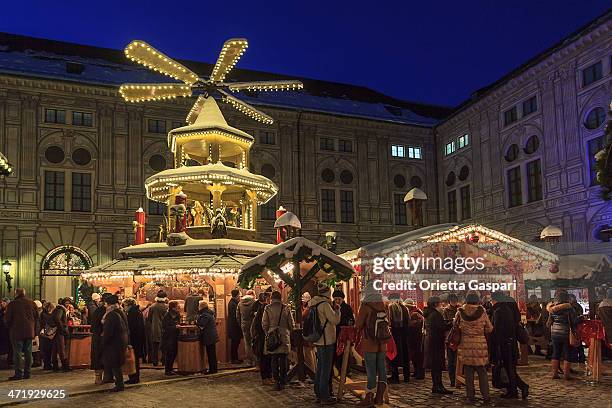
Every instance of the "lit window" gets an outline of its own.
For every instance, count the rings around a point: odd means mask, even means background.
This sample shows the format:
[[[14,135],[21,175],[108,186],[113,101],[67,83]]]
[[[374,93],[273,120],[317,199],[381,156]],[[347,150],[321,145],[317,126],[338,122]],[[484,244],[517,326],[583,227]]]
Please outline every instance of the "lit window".
[[[65,110],[49,109],[45,109],[45,121],[46,123],[50,123],[65,124],[66,122],[66,114]]]
[[[354,216],[353,195],[353,191],[347,190],[340,190],[340,197],[341,223],[354,223]]]
[[[504,126],[508,126],[509,125],[517,120],[517,110],[516,106],[515,106],[510,109],[506,110],[503,115],[504,115]]]
[[[336,222],[335,201],[335,190],[329,189],[321,189],[321,194],[322,222]]]
[[[587,86],[597,81],[602,78],[602,65],[601,61],[600,61],[584,69],[582,73],[583,82],[583,86]]]
[[[74,111],[73,113],[72,111],[72,125],[79,126],[86,126],[91,127],[92,125],[92,115],[91,113],[81,112]]]
[[[458,148],[460,149],[465,147],[469,145],[469,136],[468,134],[464,134],[458,138]]]
[[[449,155],[455,152],[456,150],[456,146],[455,141],[450,141],[452,142],[447,143],[445,147],[445,155]]]
[[[536,96],[534,96],[523,102],[522,107],[522,112],[523,116],[527,116],[527,115],[537,111],[538,107],[537,106],[537,100]]]
[[[405,157],[405,147],[402,145],[392,145],[391,148],[391,155],[394,157]]]
[[[520,165],[507,171],[508,184],[508,188],[509,206],[512,207],[518,206],[522,204],[522,195],[521,178]]]
[[[422,152],[420,147],[409,147],[408,150],[408,157],[414,159],[422,159]]]
[[[148,132],[151,133],[166,133],[166,122],[162,120],[158,120],[150,119],[148,121]]]
[[[600,136],[595,138],[588,141],[588,156],[590,184],[592,186],[596,184],[596,179],[597,173],[595,155],[603,149],[604,137]]]
[[[353,151],[352,142],[351,140],[339,139],[338,144],[338,151],[343,152],[351,152]]]
[[[542,199],[542,191],[541,168],[541,164],[539,159],[527,163],[526,172],[527,170],[527,182],[528,202],[538,201]]]
[[[53,171],[44,171],[45,187],[44,191],[45,201],[44,209],[54,211],[64,211],[64,197],[65,175],[63,172]]]
[[[334,151],[335,149],[335,145],[334,140],[333,138],[325,137],[321,137],[320,140],[320,150]]]

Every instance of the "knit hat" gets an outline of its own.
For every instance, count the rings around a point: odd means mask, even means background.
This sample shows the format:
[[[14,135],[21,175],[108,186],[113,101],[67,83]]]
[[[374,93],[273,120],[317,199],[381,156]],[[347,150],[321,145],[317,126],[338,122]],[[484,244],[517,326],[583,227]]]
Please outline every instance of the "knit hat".
[[[381,292],[374,288],[374,280],[370,280],[366,285],[363,290],[362,301],[364,303],[370,303],[381,302],[383,301]]]
[[[99,301],[101,299],[101,295],[98,293],[93,293],[91,297],[92,300],[95,301]]]
[[[330,297],[331,291],[327,284],[323,282],[320,282],[317,287],[318,295],[324,297]]]
[[[392,293],[391,293],[387,296],[388,300],[392,301],[401,300],[401,297],[399,293],[398,292],[394,292]]]
[[[344,299],[345,297],[345,295],[342,290],[337,289],[333,291],[332,297],[335,298],[340,298]]]

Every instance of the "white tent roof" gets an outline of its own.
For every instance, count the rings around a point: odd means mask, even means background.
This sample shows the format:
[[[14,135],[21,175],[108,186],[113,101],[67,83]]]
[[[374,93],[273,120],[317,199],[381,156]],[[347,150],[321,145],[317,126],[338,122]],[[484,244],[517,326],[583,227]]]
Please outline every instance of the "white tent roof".
[[[551,273],[547,270],[537,270],[530,273],[527,270],[524,275],[524,280],[549,280],[572,279],[583,279],[592,277],[593,273],[596,273],[612,267],[612,256],[601,254],[578,254],[574,255],[559,256],[559,273]]]

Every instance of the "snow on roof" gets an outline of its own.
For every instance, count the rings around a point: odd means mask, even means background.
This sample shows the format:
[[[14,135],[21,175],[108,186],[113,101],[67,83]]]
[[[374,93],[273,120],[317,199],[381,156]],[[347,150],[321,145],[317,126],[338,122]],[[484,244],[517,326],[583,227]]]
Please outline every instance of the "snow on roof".
[[[174,256],[181,254],[192,254],[216,252],[239,253],[250,253],[254,254],[264,252],[275,246],[273,244],[224,238],[220,239],[193,239],[189,238],[184,245],[168,246],[165,242],[157,243],[148,243],[126,247],[119,250],[119,255],[124,258],[131,257],[141,257],[145,256],[152,257],[160,256],[167,254]]]
[[[427,200],[428,198],[425,192],[418,188],[414,187],[406,194],[404,198],[404,202],[407,202],[415,199],[420,200]]]
[[[245,264],[241,269],[244,270],[257,266],[265,266],[267,263],[269,258],[275,255],[282,255],[287,259],[291,259],[303,247],[307,247],[312,251],[312,255],[325,258],[335,263],[351,270],[354,268],[344,259],[330,251],[311,241],[303,237],[296,237],[272,247],[271,249],[255,257]]]
[[[295,214],[291,212],[287,212],[281,216],[276,220],[274,224],[274,228],[287,227],[287,226],[295,228],[301,229],[301,222]]]
[[[119,53],[115,50],[100,50],[95,47],[77,46],[77,47],[90,49],[89,54],[99,53],[101,58],[72,55],[63,55],[53,52],[28,49],[14,49],[8,38],[7,45],[0,44],[0,73],[35,77],[117,87],[124,83],[164,83],[175,82],[166,77],[132,63],[126,59],[125,63],[117,63],[115,57],[111,58],[104,55],[110,53]],[[407,124],[407,123],[425,126],[433,126],[441,121],[434,116],[440,117],[440,112],[427,116],[420,115],[408,108],[385,103],[382,99],[388,99],[391,104],[393,98],[357,86],[329,83],[339,88],[377,95],[381,102],[372,102],[329,96],[309,94],[307,88],[300,92],[257,92],[241,93],[240,98],[254,105],[294,109]],[[273,74],[252,72],[242,70],[241,76],[253,76],[250,80],[265,79],[272,79]],[[412,104],[424,112],[450,109],[422,104]],[[81,64],[84,69],[79,73],[67,72],[67,62]],[[307,83],[326,85],[323,81],[311,80]],[[187,65],[209,65],[191,62]],[[397,105],[409,103],[397,100]],[[27,39],[32,42],[47,40]],[[68,47],[75,47],[75,44],[64,44]],[[279,79],[286,76],[278,75]]]
[[[552,273],[547,269],[537,269],[534,271],[527,270],[524,274],[524,280],[546,280],[581,279],[586,279],[592,277],[594,273],[600,272],[610,268],[612,264],[612,256],[601,254],[578,254],[574,255],[559,256],[559,269],[558,273]]]

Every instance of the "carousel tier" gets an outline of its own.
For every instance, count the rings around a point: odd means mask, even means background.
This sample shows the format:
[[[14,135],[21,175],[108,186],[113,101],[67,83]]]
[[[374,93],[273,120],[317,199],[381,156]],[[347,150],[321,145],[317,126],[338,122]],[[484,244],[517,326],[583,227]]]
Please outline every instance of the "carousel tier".
[[[197,166],[187,166],[162,171],[148,178],[145,183],[148,198],[160,202],[167,202],[173,188],[181,187],[183,192],[191,199],[202,199],[205,203],[210,191],[209,186],[220,185],[224,187],[223,196],[244,192],[248,190],[256,193],[258,205],[265,203],[278,192],[278,187],[266,177],[252,173],[246,168],[239,169],[227,166],[220,162]]]

